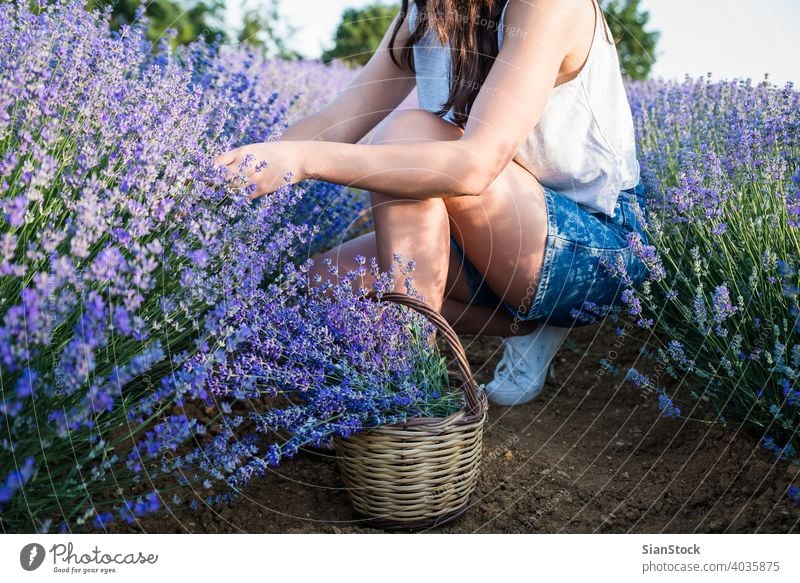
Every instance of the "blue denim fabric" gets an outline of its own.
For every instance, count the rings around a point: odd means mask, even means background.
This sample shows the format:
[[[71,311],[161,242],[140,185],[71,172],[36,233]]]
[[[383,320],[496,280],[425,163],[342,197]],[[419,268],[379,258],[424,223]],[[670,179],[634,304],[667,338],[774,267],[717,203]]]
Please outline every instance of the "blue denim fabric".
[[[601,261],[616,262],[619,255],[635,287],[641,286],[648,272],[642,261],[633,255],[625,236],[633,230],[640,234],[643,244],[648,245],[650,241],[635,213],[633,205],[637,203],[645,219],[649,218],[644,187],[641,182],[634,188],[621,191],[612,217],[599,212],[590,212],[562,193],[543,187],[548,217],[548,227],[542,271],[531,285],[532,295],[523,306],[512,306],[501,301],[484,280],[483,276],[465,256],[455,239],[451,239],[451,244],[462,259],[466,277],[473,295],[473,304],[493,306],[503,304],[517,321],[538,320],[557,327],[578,327],[591,323],[574,318],[572,309],[580,310],[584,302],[593,302],[598,305],[620,305],[624,283],[601,266]]]

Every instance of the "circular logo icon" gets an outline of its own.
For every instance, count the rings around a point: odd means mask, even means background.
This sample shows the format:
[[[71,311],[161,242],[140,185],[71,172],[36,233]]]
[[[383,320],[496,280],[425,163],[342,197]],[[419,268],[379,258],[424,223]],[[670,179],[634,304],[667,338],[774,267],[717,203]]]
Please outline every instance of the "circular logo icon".
[[[45,550],[43,546],[37,543],[30,543],[23,547],[20,553],[20,563],[23,569],[27,571],[32,571],[41,566],[45,558]]]

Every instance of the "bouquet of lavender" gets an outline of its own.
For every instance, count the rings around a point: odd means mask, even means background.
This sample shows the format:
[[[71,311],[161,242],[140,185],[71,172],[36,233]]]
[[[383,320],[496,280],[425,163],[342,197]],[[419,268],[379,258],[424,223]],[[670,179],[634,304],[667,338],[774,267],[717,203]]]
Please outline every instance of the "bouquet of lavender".
[[[688,80],[681,84],[651,82],[631,84],[629,97],[634,111],[644,180],[649,194],[650,223],[647,227],[653,246],[645,246],[635,233],[630,237],[633,250],[649,267],[648,279],[640,290],[626,289],[625,325],[616,329],[623,337],[637,327],[649,330],[656,349],[645,352],[657,362],[654,373],[645,375],[630,367],[626,376],[646,392],[657,396],[664,415],[699,418],[698,405],[708,402],[715,410],[715,421],[751,427],[763,435],[763,445],[782,458],[796,458],[800,440],[800,392],[797,385],[800,372],[800,310],[798,306],[800,251],[800,96],[789,83],[781,89],[764,81],[755,86],[748,80],[712,83],[704,79]],[[676,390],[665,388],[670,378]]]
[[[370,427],[401,422],[412,417],[445,417],[465,407],[463,392],[451,386],[446,361],[433,340],[434,327],[421,314],[397,304],[370,299],[363,278],[369,272],[378,299],[393,288],[395,269],[381,273],[374,258],[367,267],[367,259],[360,256],[358,269],[312,285],[307,276],[311,261],[277,284],[258,294],[257,309],[240,313],[226,328],[229,338],[238,346],[210,368],[205,354],[197,355],[198,366],[207,371],[206,384],[209,395],[226,414],[221,421],[219,434],[206,444],[172,461],[172,471],[184,475],[196,470],[195,479],[210,475],[227,483],[227,492],[205,498],[207,505],[230,501],[254,476],[262,476],[267,468],[295,455],[305,445],[315,445],[334,436],[346,437]],[[411,275],[414,263],[404,264],[396,257],[396,266],[404,276],[408,294],[415,296]],[[262,402],[266,397],[271,404],[266,410]]]
[[[211,163],[214,155],[239,142],[276,139],[296,99],[257,91],[253,82],[270,63],[246,59],[235,72],[222,63],[214,49],[199,44],[177,53],[147,44],[141,25],[110,32],[107,14],[87,13],[78,1],[31,5],[23,0],[0,4],[0,425],[0,529],[5,530],[67,531],[91,520],[100,525],[114,518],[132,519],[165,506],[160,494],[145,487],[154,476],[143,469],[150,461],[162,459],[190,437],[204,431],[204,423],[182,407],[185,400],[206,398],[205,371],[194,367],[198,353],[220,358],[231,347],[217,340],[218,326],[244,310],[253,310],[259,291],[299,257],[328,245],[324,237],[343,233],[363,209],[363,203],[346,196],[342,188],[325,184],[285,187],[266,200],[253,205],[223,182]],[[327,219],[321,230],[310,226],[318,208],[325,208]],[[338,72],[327,80],[322,67],[318,81],[334,89],[342,77]],[[119,493],[132,484],[141,495],[127,500]]]

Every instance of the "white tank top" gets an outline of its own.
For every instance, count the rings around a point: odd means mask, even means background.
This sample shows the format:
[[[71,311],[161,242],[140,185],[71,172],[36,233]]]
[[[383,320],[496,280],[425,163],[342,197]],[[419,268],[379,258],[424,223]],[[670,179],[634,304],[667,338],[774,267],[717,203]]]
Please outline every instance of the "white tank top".
[[[585,210],[613,215],[619,191],[636,187],[640,178],[632,114],[623,82],[616,47],[606,41],[604,34],[605,25],[597,5],[594,37],[585,63],[577,77],[553,89],[538,122],[513,158],[536,177],[542,185],[557,191],[574,200]],[[429,31],[413,49],[419,104],[421,108],[431,112],[439,111],[448,98],[451,63],[448,43],[442,46],[434,31]],[[506,1],[498,25],[498,43],[502,47]],[[416,25],[416,4],[412,2],[408,22],[412,31]],[[452,108],[444,117],[450,122],[454,120]]]

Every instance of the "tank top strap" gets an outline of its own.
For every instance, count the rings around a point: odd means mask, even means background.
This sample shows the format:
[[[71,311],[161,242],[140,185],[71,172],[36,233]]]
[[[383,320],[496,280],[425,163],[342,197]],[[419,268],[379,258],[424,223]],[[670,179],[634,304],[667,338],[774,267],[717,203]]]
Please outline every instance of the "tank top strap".
[[[594,6],[595,18],[595,32],[597,31],[598,25],[601,20],[602,20],[599,16],[602,9],[599,4],[598,0],[591,0]],[[500,16],[498,22],[502,23],[507,7],[511,0],[506,0]]]
[[[598,0],[591,0],[594,6],[595,19],[594,34],[592,45],[593,46],[598,35],[598,31],[601,27],[600,24],[603,20],[600,16],[602,8],[599,5]],[[502,42],[504,27],[504,19],[506,11],[511,0],[505,0],[503,8],[498,19],[498,33],[500,42]],[[411,5],[415,7],[415,4]]]
[[[602,9],[599,5],[598,0],[591,0],[594,6],[595,21],[593,37],[586,58],[582,67],[578,74],[573,79],[555,87],[556,88],[573,84],[580,78],[585,77],[592,62],[595,58],[593,54],[597,51],[595,45],[599,44],[600,36],[605,33],[605,28],[601,14]],[[504,22],[505,12],[511,0],[506,0],[505,4],[498,20],[498,46],[502,47],[504,33],[505,27]],[[614,50],[616,53],[616,46]]]

